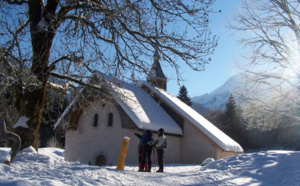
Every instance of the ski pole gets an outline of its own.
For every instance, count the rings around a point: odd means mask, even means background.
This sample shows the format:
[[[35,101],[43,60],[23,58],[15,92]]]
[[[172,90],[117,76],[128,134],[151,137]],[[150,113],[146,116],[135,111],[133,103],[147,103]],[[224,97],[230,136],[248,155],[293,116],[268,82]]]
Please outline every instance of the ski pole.
[[[157,164],[157,158],[156,154],[156,150],[153,146],[153,152],[154,164]],[[155,169],[155,171],[156,171],[156,170]]]

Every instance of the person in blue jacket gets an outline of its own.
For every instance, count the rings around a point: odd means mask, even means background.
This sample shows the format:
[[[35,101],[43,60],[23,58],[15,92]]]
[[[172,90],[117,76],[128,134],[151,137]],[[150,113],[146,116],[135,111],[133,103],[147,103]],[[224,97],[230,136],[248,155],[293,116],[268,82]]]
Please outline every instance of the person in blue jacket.
[[[147,130],[146,133],[144,144],[144,148],[143,159],[145,160],[145,164],[144,164],[146,168],[145,167],[145,171],[150,172],[151,172],[152,161],[151,160],[152,149],[154,144],[154,141],[152,137],[153,135],[151,131],[152,130]]]
[[[144,171],[151,172],[151,166],[152,162],[151,159],[152,147],[154,143],[154,141],[152,137],[152,133],[151,130],[145,130],[147,131],[143,131],[143,135],[136,133],[135,134],[140,140],[139,147],[138,145],[139,161],[139,170],[137,171]]]

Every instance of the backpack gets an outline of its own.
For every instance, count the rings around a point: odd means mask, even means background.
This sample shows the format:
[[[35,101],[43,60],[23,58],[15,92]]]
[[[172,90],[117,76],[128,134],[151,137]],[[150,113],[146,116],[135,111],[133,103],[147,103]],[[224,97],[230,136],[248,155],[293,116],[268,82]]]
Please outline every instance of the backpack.
[[[162,146],[164,150],[167,146],[167,139],[166,137],[163,145]]]
[[[148,145],[153,146],[155,145],[155,142],[151,137],[147,142]]]

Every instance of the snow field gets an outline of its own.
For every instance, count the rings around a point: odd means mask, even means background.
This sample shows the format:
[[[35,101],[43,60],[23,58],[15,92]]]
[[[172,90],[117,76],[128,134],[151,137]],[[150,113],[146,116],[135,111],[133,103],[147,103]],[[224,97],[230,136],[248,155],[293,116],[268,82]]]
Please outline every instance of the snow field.
[[[54,148],[41,148],[37,154],[33,148],[28,148],[18,153],[12,165],[0,164],[0,185],[15,186],[44,185],[48,186],[81,185],[160,185],[300,185],[300,152],[294,151],[264,151],[252,153],[246,153],[238,155],[212,162],[205,166],[198,165],[176,164],[165,164],[165,173],[154,173],[157,169],[157,164],[153,165],[152,172],[137,172],[138,168],[137,165],[126,165],[124,171],[116,169],[116,166],[106,166],[102,167],[92,166],[75,162],[65,162],[63,155],[65,150]],[[9,159],[9,148],[0,148],[0,160],[3,161]]]

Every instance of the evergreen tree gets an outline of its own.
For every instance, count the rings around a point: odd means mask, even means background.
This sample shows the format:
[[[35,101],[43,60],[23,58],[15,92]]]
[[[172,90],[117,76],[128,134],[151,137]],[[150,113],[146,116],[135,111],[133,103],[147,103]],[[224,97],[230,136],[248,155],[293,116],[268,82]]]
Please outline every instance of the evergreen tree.
[[[238,122],[238,117],[236,112],[237,110],[237,108],[235,100],[232,94],[231,94],[226,105],[226,108],[225,113],[230,123],[234,124],[233,125]]]
[[[236,102],[232,94],[230,96],[226,105],[225,114],[226,119],[225,120],[225,133],[226,133],[232,138],[240,144],[240,145],[245,146],[246,138],[246,133],[243,127],[242,126],[242,120],[240,112],[237,107]]]
[[[184,85],[180,87],[179,93],[177,97],[178,98],[185,103],[190,106],[192,106],[192,103],[190,97],[188,96],[188,92],[185,86]]]

